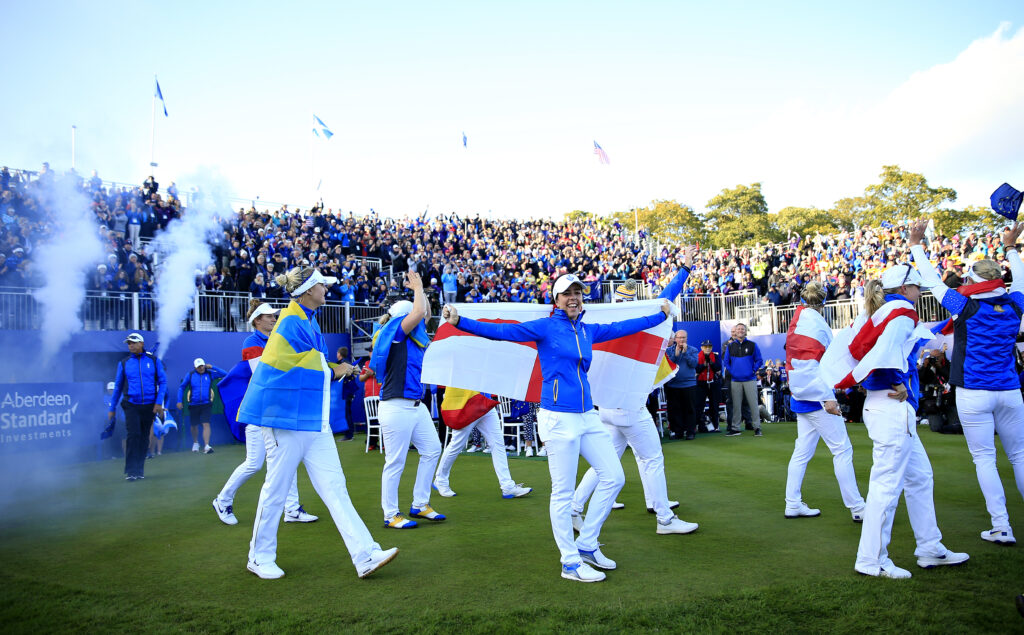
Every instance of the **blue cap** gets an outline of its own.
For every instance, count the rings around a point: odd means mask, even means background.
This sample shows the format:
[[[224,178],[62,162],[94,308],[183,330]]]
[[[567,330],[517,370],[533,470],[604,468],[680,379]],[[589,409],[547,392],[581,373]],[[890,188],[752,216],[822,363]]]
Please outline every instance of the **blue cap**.
[[[1020,207],[1024,198],[1024,193],[1018,191],[1007,183],[1005,183],[995,190],[991,196],[991,205],[994,211],[1012,221],[1016,221]]]

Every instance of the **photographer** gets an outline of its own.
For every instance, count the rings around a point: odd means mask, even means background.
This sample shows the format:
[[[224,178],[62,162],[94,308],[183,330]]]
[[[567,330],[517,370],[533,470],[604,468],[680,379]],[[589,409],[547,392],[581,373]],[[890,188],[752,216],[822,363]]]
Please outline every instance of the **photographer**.
[[[918,420],[926,418],[932,431],[948,434],[961,434],[962,430],[958,420],[952,415],[955,409],[951,407],[953,393],[945,393],[949,375],[949,363],[943,354],[948,346],[944,345],[942,350],[936,349],[926,351],[919,364],[918,373],[922,396],[917,413]]]

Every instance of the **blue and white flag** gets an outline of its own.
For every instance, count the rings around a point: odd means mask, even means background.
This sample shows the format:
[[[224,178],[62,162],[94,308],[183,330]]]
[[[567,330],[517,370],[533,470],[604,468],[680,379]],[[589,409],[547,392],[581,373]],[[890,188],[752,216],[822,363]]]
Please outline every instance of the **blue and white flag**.
[[[462,143],[465,149],[467,146],[467,137],[465,133],[463,131],[462,136]]]
[[[160,99],[165,117],[169,116],[168,115],[166,104],[158,81],[155,77],[155,97]]]
[[[319,137],[322,136],[326,139],[330,139],[334,134],[326,125],[321,119],[314,114],[313,117],[315,123],[319,128],[313,128],[313,134]]]
[[[1006,182],[994,191],[990,198],[991,205],[994,211],[1012,221],[1017,220],[1019,210],[1024,199],[1024,193],[1017,190]]]

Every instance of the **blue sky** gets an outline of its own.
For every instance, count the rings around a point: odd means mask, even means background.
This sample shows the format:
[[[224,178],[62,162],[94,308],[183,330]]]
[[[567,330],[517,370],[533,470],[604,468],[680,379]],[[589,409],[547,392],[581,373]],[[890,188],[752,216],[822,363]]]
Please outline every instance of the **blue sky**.
[[[44,160],[60,171],[70,166],[70,126],[77,125],[77,167],[113,180],[137,182],[148,173],[153,74],[158,74],[170,116],[156,119],[157,180],[185,186],[219,173],[241,197],[308,206],[317,184],[328,207],[399,214],[430,211],[488,212],[502,216],[557,216],[576,208],[603,213],[673,198],[699,209],[722,188],[760,181],[772,210],[791,205],[827,207],[838,198],[859,194],[889,162],[926,175],[932,183],[957,188],[961,204],[986,205],[988,194],[1003,181],[1024,185],[1024,117],[1024,5],[1020,1],[807,3],[571,2],[326,3],[284,7],[280,3],[8,2],[0,30],[7,86],[0,110],[0,165],[35,168]],[[336,133],[329,142],[311,139],[313,112]],[[595,139],[607,150],[612,164],[600,165],[591,150]]]

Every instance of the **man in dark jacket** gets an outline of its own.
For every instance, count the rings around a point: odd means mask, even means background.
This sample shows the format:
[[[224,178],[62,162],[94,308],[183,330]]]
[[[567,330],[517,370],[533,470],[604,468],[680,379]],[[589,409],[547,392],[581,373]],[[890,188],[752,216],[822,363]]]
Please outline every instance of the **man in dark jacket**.
[[[696,366],[697,389],[696,410],[699,424],[701,422],[705,403],[707,403],[709,419],[707,426],[707,432],[718,432],[719,416],[719,406],[721,398],[721,381],[720,376],[722,365],[719,356],[713,352],[713,345],[711,340],[704,340],[701,345]]]
[[[764,365],[760,348],[752,341],[746,338],[747,330],[745,324],[737,324],[734,330],[734,339],[726,346],[723,356],[723,363],[731,377],[731,388],[732,410],[728,428],[727,436],[741,436],[740,424],[742,405],[745,399],[751,413],[758,413],[757,386],[756,373]],[[754,417],[757,422],[755,426],[755,436],[762,436],[759,417]]]
[[[120,402],[125,414],[126,433],[125,470],[126,480],[133,481],[143,479],[145,456],[149,441],[150,430],[155,416],[163,412],[163,404],[166,391],[166,376],[161,362],[151,353],[145,351],[143,337],[138,333],[131,333],[125,341],[131,354],[118,363],[113,392],[108,410],[109,419],[113,422],[117,403]]]

